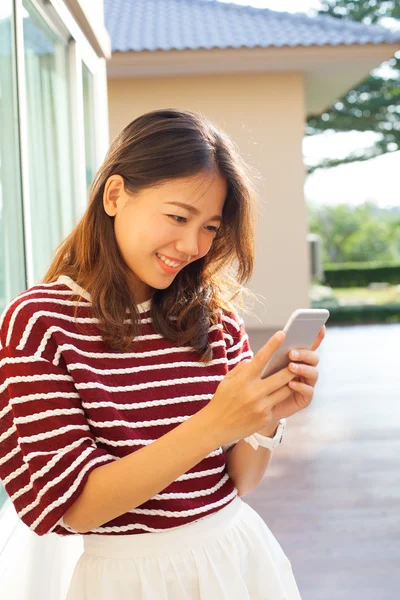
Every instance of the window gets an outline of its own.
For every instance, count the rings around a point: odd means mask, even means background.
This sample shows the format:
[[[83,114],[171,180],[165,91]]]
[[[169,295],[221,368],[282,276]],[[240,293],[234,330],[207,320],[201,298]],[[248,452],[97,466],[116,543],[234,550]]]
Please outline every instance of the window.
[[[95,51],[64,3],[54,6],[45,0],[0,0],[0,316],[9,301],[27,288],[40,282],[48,268],[58,245],[72,230],[79,214],[86,204],[84,196],[93,178],[98,161],[108,146],[105,61]],[[7,508],[6,501],[8,497],[0,481],[0,507]],[[0,555],[2,551],[2,531],[0,527]]]
[[[30,223],[27,223],[32,241],[33,280],[36,284],[42,279],[60,242],[72,229],[74,222],[74,205],[72,195],[72,178],[68,70],[68,45],[42,19],[29,0],[24,0],[23,28],[26,98],[26,119],[28,152]]]
[[[17,112],[15,47],[12,24],[12,0],[4,0],[0,8],[0,114],[1,124],[0,147],[0,314],[8,301],[26,288],[23,231],[23,219],[20,174],[20,159],[18,143]]]
[[[26,288],[23,233],[22,199],[20,181],[20,160],[18,144],[17,115],[15,48],[12,25],[12,5],[11,0],[5,0],[0,9],[0,112],[1,124],[0,147],[0,315],[8,301]],[[0,483],[0,508],[4,502],[7,496],[2,485]]]
[[[84,123],[85,145],[86,182],[87,189],[88,191],[95,173],[95,156],[94,133],[94,112],[93,89],[93,76],[90,70],[86,67],[85,63],[82,63],[83,100],[84,104]]]

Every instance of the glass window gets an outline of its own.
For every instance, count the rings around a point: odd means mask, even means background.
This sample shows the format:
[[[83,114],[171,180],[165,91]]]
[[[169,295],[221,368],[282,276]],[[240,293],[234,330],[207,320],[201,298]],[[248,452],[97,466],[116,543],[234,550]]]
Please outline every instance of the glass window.
[[[15,54],[15,47],[12,34],[12,0],[5,0],[0,6],[0,120],[1,124],[0,143],[0,314],[11,299],[26,288],[24,252],[22,202],[20,180],[20,163],[18,141],[19,137],[17,114]],[[0,508],[4,502],[7,496],[5,491],[0,482]]]
[[[58,246],[74,227],[78,215],[74,198],[69,77],[69,48],[66,36],[62,38],[30,0],[22,0],[23,61],[18,66],[21,70],[19,81],[20,104],[17,97],[17,66],[13,8],[14,0],[0,0],[0,316],[9,301],[29,286],[40,282],[48,268]],[[93,78],[92,72],[83,64],[82,82],[83,88],[86,179],[88,189],[94,176],[96,159]],[[27,258],[33,261],[33,277],[27,279]],[[0,507],[8,497],[0,481]],[[26,170],[21,168],[21,151],[26,163]],[[21,172],[28,173],[23,181]],[[24,107],[21,114],[18,106]]]
[[[74,227],[74,204],[72,194],[72,177],[68,72],[68,45],[54,33],[41,18],[29,0],[24,0],[23,31],[26,87],[28,163],[29,167],[29,190],[32,248],[34,283],[38,283],[44,275],[51,261],[57,246]]]
[[[1,124],[0,147],[0,314],[8,302],[16,295],[26,288],[24,256],[22,205],[20,174],[20,163],[18,141],[16,82],[15,55],[12,31],[12,0],[6,0],[1,4],[0,15],[0,120]]]
[[[93,89],[93,75],[83,62],[82,65],[83,92],[84,112],[84,122],[85,144],[86,183],[87,189],[88,190],[95,174],[95,152],[94,129],[94,112]]]

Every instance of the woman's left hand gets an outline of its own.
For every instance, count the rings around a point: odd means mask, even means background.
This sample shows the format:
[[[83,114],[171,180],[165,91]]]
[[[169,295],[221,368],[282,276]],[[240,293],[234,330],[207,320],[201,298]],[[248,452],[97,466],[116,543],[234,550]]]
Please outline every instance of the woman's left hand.
[[[292,356],[292,351],[288,354],[292,362],[287,366],[291,372],[297,375],[296,379],[289,382],[288,386],[292,391],[286,398],[274,406],[272,415],[271,422],[257,432],[270,438],[276,430],[280,419],[289,417],[305,408],[311,403],[314,392],[314,388],[318,380],[318,372],[317,367],[319,362],[319,358],[316,352],[325,336],[326,329],[325,324],[319,332],[310,349],[299,349],[297,357]],[[295,369],[294,365],[298,366]]]
[[[298,381],[294,380],[288,384],[293,390],[292,396],[285,400],[285,402],[292,400],[299,406],[299,410],[309,405],[312,400],[314,392],[314,388],[318,380],[318,372],[317,367],[319,362],[319,358],[316,352],[325,336],[326,328],[324,324],[319,333],[309,350],[303,349],[297,350],[298,356],[293,356],[293,351],[289,353],[289,357],[292,361],[289,366],[290,371],[298,376]]]

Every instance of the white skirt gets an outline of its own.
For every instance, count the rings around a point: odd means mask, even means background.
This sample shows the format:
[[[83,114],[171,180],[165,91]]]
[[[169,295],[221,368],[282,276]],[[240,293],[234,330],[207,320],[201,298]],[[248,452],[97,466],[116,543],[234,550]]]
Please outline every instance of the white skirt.
[[[220,510],[197,521],[164,532],[127,535],[83,535],[84,550],[75,567],[66,600],[301,600],[290,563],[279,544],[259,514],[237,496],[232,502]]]

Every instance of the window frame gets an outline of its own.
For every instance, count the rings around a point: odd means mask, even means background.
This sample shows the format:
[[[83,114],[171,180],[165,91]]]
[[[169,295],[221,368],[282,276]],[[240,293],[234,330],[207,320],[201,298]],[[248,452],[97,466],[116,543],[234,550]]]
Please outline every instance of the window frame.
[[[97,169],[106,154],[109,145],[106,61],[108,56],[97,54],[63,0],[28,0],[53,33],[66,44],[68,55],[68,85],[70,90],[69,99],[72,130],[71,150],[72,154],[73,190],[75,201],[75,222],[86,207],[87,192],[85,170],[84,110],[83,97],[82,64],[84,63],[93,76],[93,93],[96,100],[93,109],[93,129],[95,140],[95,168]],[[23,19],[23,0],[11,0],[11,57],[14,73],[13,91],[16,103],[16,125],[17,130],[20,174],[21,221],[23,248],[21,253],[25,278],[24,285],[26,290],[34,284],[34,270],[32,257],[31,208],[29,185],[29,160],[27,138],[27,107],[25,69]],[[20,521],[13,508],[9,496],[0,507],[0,553]],[[5,521],[8,525],[3,529]]]

